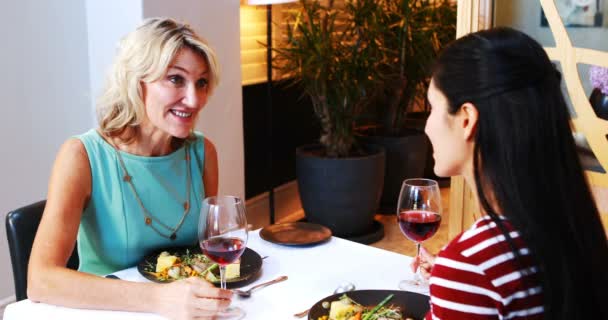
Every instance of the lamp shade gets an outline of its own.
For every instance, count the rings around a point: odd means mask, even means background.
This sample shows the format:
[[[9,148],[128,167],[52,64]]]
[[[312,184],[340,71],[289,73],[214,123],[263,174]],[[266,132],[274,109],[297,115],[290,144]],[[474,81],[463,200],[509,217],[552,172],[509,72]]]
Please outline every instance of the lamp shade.
[[[278,4],[291,2],[295,2],[297,0],[247,0],[247,4],[252,5],[259,5]]]

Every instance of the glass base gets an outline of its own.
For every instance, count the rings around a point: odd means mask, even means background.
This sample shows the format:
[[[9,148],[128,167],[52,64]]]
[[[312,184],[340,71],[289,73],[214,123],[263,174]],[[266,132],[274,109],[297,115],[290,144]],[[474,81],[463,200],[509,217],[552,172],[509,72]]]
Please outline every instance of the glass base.
[[[404,280],[400,282],[399,281],[398,287],[400,290],[419,293],[427,295],[429,295],[429,284],[421,279],[411,279],[409,280]]]
[[[244,319],[246,315],[245,311],[239,307],[235,306],[230,306],[225,310],[219,313],[218,314],[214,319],[220,319],[231,320]]]

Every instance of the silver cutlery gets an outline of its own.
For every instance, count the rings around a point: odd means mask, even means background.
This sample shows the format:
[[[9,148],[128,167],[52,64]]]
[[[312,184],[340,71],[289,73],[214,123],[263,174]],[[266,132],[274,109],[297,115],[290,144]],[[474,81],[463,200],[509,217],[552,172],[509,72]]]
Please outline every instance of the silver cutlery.
[[[256,285],[247,290],[243,290],[233,289],[232,291],[236,294],[240,296],[245,298],[250,297],[253,290],[268,286],[273,284],[287,280],[289,278],[286,276],[282,276],[273,280]]]

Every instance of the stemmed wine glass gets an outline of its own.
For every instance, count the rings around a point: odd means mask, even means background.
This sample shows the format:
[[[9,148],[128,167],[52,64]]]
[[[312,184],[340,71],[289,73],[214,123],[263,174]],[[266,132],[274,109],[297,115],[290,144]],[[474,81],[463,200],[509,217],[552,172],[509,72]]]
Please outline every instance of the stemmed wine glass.
[[[409,239],[415,242],[417,247],[417,257],[419,256],[421,243],[435,234],[440,224],[442,211],[440,190],[437,181],[429,179],[417,178],[405,180],[402,185],[397,206],[397,217],[400,228],[403,234]],[[399,288],[403,290],[410,289],[414,286],[422,290],[428,290],[428,283],[422,280],[418,274],[418,270],[415,271],[413,279],[404,280],[399,283]]]
[[[244,202],[242,199],[232,196],[215,196],[204,199],[202,205],[199,219],[198,238],[199,244],[202,250],[207,257],[218,264],[220,269],[220,285],[222,289],[226,289],[226,266],[237,261],[245,250],[248,238],[248,227]],[[237,307],[231,307],[222,315],[239,316],[244,316],[244,311]]]

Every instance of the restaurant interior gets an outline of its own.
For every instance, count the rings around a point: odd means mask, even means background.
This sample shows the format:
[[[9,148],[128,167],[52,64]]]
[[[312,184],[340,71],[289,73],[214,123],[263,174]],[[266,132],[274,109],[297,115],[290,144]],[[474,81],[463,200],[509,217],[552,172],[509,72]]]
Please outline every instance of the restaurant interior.
[[[403,61],[389,54],[387,68],[383,88],[392,82],[408,83],[406,98],[401,98],[395,110],[388,110],[387,100],[377,99],[339,115],[355,119],[346,138],[356,142],[342,154],[339,143],[332,144],[311,89],[302,84],[302,66],[293,66],[290,61],[311,52],[289,50],[290,29],[300,22],[302,4],[295,0],[227,0],[43,1],[26,0],[7,3],[0,14],[0,29],[6,40],[0,66],[9,76],[0,78],[0,91],[5,101],[5,116],[0,118],[0,130],[8,152],[0,161],[0,211],[7,224],[0,232],[0,244],[0,274],[7,280],[0,282],[0,320],[7,306],[19,305],[9,225],[10,214],[26,206],[45,199],[51,167],[58,148],[64,140],[98,125],[93,108],[116,47],[117,40],[147,17],[172,16],[190,23],[216,50],[221,67],[221,83],[199,118],[196,127],[215,142],[219,157],[219,194],[244,198],[250,245],[261,257],[261,273],[242,285],[244,289],[286,273],[279,266],[301,263],[290,251],[303,241],[305,253],[315,257],[314,247],[338,240],[335,248],[365,255],[371,247],[381,260],[397,264],[389,269],[395,283],[409,272],[409,259],[417,254],[416,242],[405,237],[397,221],[398,205],[403,180],[411,178],[423,178],[438,181],[441,222],[435,234],[422,244],[433,255],[480,217],[477,200],[462,177],[437,177],[433,171],[433,151],[423,131],[429,112],[425,94],[429,84],[428,73],[434,58],[449,41],[475,31],[503,25],[526,32],[540,43],[563,75],[563,89],[571,115],[571,126],[583,166],[604,226],[608,230],[608,14],[608,0],[412,0],[436,9],[407,17],[433,31],[433,39],[411,38],[414,53]],[[290,273],[287,281],[259,291],[259,301],[239,300],[239,306],[251,316],[268,312],[251,305],[272,301],[287,284],[316,286],[309,296],[301,293],[290,308],[277,306],[277,314],[289,309],[290,315],[307,308],[333,290],[339,280],[355,281],[358,289],[374,288],[367,279],[342,279],[338,270],[327,273],[339,278],[329,284],[325,278],[300,279]],[[31,312],[15,308],[9,319],[48,312],[54,318],[70,318],[162,319],[133,314],[82,314],[50,307]],[[320,37],[318,41],[339,41],[337,34],[350,27],[346,22],[348,0],[320,0],[336,7],[335,36]],[[334,238],[308,242],[306,223],[329,230]],[[377,53],[393,39],[382,26],[366,25],[365,31],[381,40]],[[400,64],[418,63],[421,68],[393,77]],[[277,241],[276,235],[291,228],[299,229],[292,238]],[[329,55],[322,58],[334,61],[332,67],[348,70],[349,64]],[[604,69],[604,90],[593,77]],[[332,251],[323,251],[319,257],[332,257]],[[278,243],[279,247],[265,247],[266,242]],[[125,278],[138,272],[115,274]],[[272,235],[258,231],[268,228]],[[354,149],[366,152],[347,154]],[[286,259],[274,261],[278,254]]]

